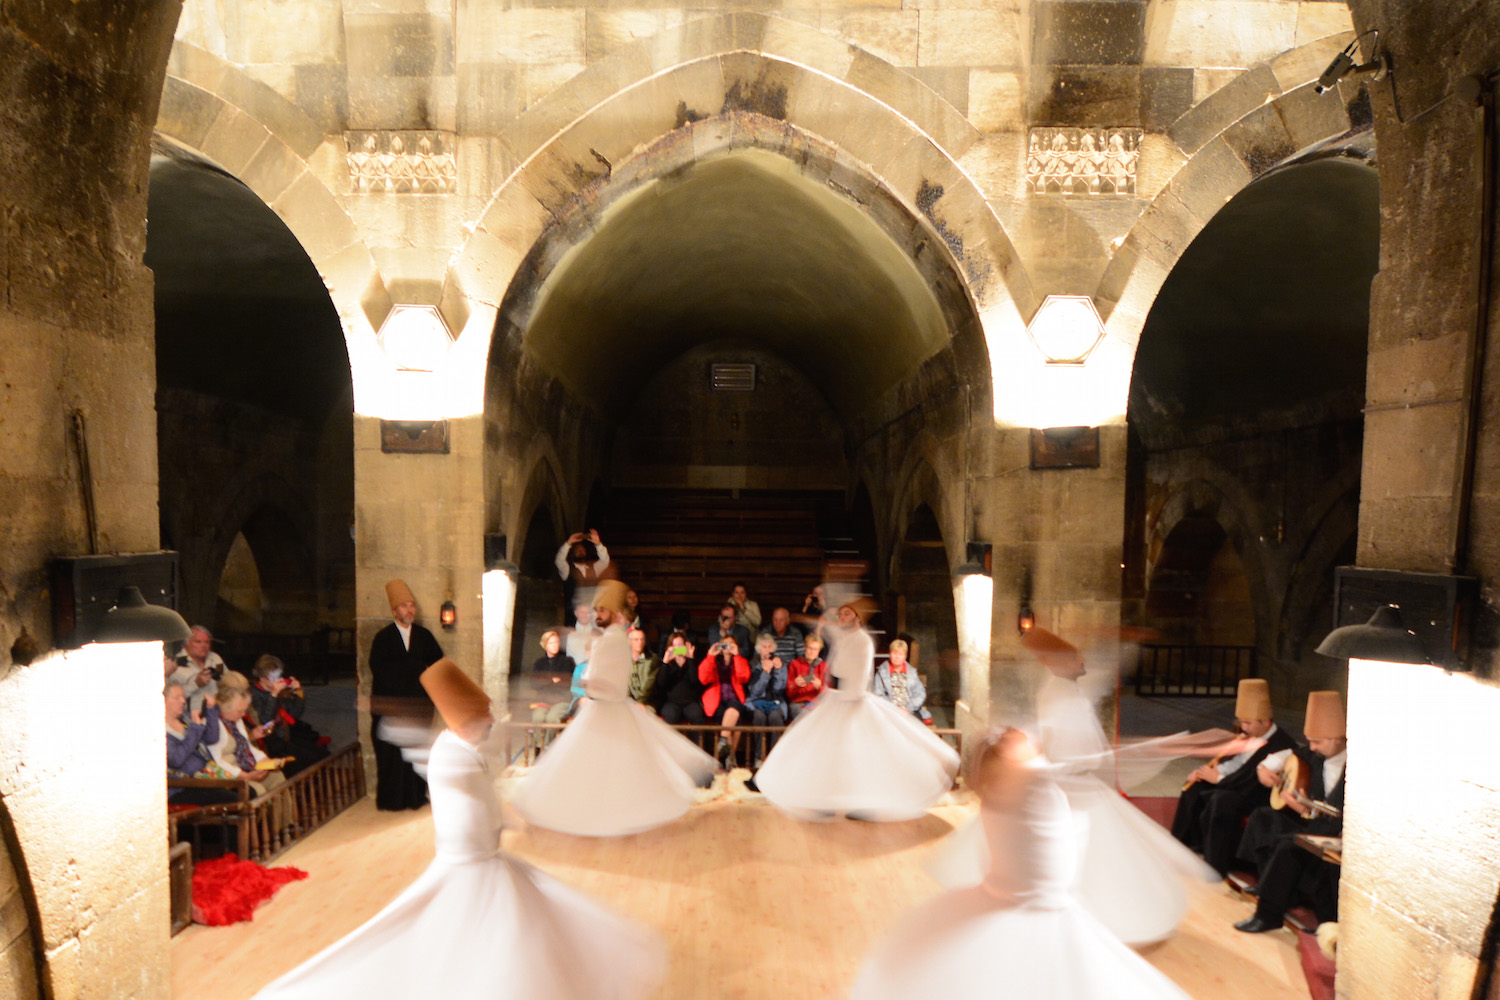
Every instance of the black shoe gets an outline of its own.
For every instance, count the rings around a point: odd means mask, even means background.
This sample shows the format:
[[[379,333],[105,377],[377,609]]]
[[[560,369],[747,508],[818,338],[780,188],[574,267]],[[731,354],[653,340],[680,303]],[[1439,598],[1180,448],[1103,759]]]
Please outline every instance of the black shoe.
[[[758,792],[760,791],[753,777],[751,777],[745,781],[744,786],[746,790],[753,792]]]
[[[721,737],[718,742],[716,749],[716,757],[721,767],[728,769],[731,752],[728,740]]]
[[[1253,897],[1258,897],[1260,893],[1259,886],[1256,885],[1245,886],[1242,891],[1246,895]]]
[[[1234,924],[1235,929],[1247,933],[1262,933],[1281,929],[1283,923],[1269,921],[1256,914],[1247,919]]]

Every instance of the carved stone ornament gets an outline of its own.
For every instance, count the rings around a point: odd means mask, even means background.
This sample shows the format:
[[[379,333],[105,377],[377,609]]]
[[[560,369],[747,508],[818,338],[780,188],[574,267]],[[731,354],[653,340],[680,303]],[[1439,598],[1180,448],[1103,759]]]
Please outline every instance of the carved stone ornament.
[[[1133,195],[1136,190],[1137,167],[1142,130],[1138,128],[1082,127],[1037,127],[1031,129],[1027,159],[1027,193],[1039,195]]]
[[[451,194],[457,192],[457,172],[454,135],[448,132],[407,130],[403,131],[356,131],[344,133],[353,193],[360,194]]]

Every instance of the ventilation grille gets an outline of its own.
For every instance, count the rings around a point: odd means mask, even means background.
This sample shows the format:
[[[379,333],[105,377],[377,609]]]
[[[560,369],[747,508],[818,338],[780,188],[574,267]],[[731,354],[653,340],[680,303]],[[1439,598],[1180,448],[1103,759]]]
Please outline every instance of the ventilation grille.
[[[713,363],[711,367],[711,388],[715,391],[750,392],[756,389],[756,366],[752,364],[729,364]]]

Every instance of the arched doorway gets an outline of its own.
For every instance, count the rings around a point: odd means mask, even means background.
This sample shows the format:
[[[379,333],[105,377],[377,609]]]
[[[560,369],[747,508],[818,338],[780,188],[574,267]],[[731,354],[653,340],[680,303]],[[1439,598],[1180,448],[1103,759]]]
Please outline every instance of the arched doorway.
[[[943,725],[949,724],[948,714],[959,695],[958,631],[952,579],[947,550],[937,518],[927,503],[921,503],[909,516],[904,536],[895,549],[891,588],[895,613],[890,638],[904,637],[915,654],[912,658],[928,689],[928,706]]]
[[[1136,358],[1130,397],[1131,444],[1126,505],[1135,521],[1126,531],[1126,589],[1145,599],[1131,618],[1162,632],[1161,642],[1203,646],[1254,646],[1257,673],[1272,678],[1276,702],[1297,707],[1311,688],[1343,685],[1306,652],[1310,632],[1324,633],[1332,617],[1330,575],[1337,551],[1349,552],[1360,472],[1370,284],[1378,265],[1379,221],[1376,173],[1366,160],[1368,141],[1355,135],[1333,155],[1282,165],[1244,188],[1202,229],[1165,281],[1145,324]]]
[[[903,472],[907,445],[935,420],[953,447],[968,434],[972,410],[989,415],[988,376],[976,313],[936,234],[888,195],[874,203],[853,201],[821,171],[824,152],[811,137],[796,159],[779,149],[740,149],[658,168],[653,149],[641,153],[642,165],[614,165],[622,188],[599,193],[586,214],[548,230],[506,295],[491,351],[487,412],[491,464],[500,471],[522,459],[507,443],[543,434],[560,456],[564,506],[590,511],[623,578],[637,590],[648,618],[663,626],[681,609],[703,628],[735,582],[744,582],[768,624],[775,606],[799,612],[805,596],[835,559],[863,564],[866,587],[879,561],[873,511],[890,507],[853,484],[855,465],[892,490]],[[945,637],[934,636],[926,653],[956,648],[947,561],[940,558],[947,600]],[[688,148],[674,136],[662,156]]]
[[[163,543],[181,552],[183,614],[228,636],[240,632],[304,636],[324,628],[348,629],[353,623],[353,470],[351,386],[342,328],[320,275],[280,218],[240,181],[187,150],[159,139],[152,160],[146,263],[155,271],[158,455]]]

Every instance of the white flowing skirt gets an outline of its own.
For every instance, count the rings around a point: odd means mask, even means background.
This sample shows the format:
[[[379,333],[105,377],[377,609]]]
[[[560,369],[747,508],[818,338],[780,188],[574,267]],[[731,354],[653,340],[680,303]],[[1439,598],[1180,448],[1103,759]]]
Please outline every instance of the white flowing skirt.
[[[502,853],[482,860],[462,862],[436,861],[388,906],[360,928],[258,993],[255,1000],[326,1000],[357,996],[363,1000],[417,1000],[431,996],[452,1000],[633,1000],[653,991],[665,973],[666,950],[659,938],[530,865]]]
[[[1140,945],[1164,940],[1174,933],[1190,906],[1187,885],[1191,880],[1216,881],[1218,876],[1203,861],[1123,797],[1092,775],[1069,775],[1060,779],[1078,828],[1080,854],[1075,892],[1090,913],[1127,945]],[[981,825],[977,817],[948,836],[926,868],[946,888],[961,888],[978,885],[991,864]]]
[[[951,788],[960,760],[951,747],[910,714],[871,694],[849,697],[830,690],[819,697],[782,736],[755,776],[756,786],[774,805],[802,819],[841,814],[876,820],[902,820],[920,816]]]
[[[718,768],[715,761],[690,741],[644,707],[632,701],[583,700],[576,717],[548,747],[511,796],[511,804],[534,826],[582,836],[612,836],[639,833],[682,817],[692,803],[695,789],[708,781]]]
[[[908,914],[867,956],[853,990],[853,1000],[908,1000],[936,995],[948,1000],[994,1000],[999,997],[1029,1000],[1191,1000],[1185,992],[1123,944],[1074,901],[1059,908],[1004,904],[980,887],[945,893]]]

